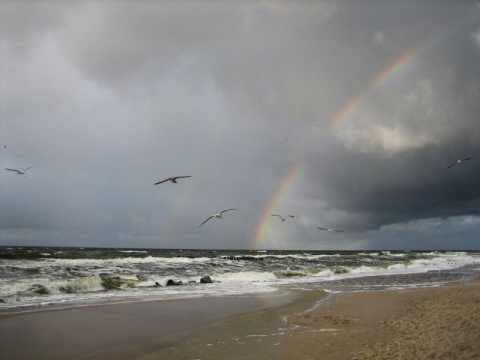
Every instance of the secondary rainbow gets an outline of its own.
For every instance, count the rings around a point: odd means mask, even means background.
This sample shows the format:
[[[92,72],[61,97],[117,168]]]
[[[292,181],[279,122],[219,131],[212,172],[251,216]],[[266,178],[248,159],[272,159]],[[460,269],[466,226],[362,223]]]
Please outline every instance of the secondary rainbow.
[[[255,249],[259,248],[261,244],[267,229],[271,216],[276,210],[281,201],[287,196],[289,191],[294,183],[301,173],[303,167],[301,163],[299,163],[292,167],[288,173],[280,183],[275,192],[273,196],[267,205],[255,229],[254,235],[252,239],[250,248]]]
[[[183,225],[185,213],[191,205],[197,194],[199,186],[210,176],[208,172],[209,163],[214,158],[213,154],[215,153],[217,147],[218,141],[225,137],[225,133],[227,128],[226,122],[222,121],[218,121],[217,125],[211,129],[211,138],[206,141],[204,147],[197,152],[197,158],[196,165],[190,170],[186,170],[182,172],[187,173],[193,176],[177,186],[181,187],[181,191],[176,198],[174,207],[164,225],[164,233],[167,241],[175,241],[177,231]],[[200,222],[203,219],[199,218]]]

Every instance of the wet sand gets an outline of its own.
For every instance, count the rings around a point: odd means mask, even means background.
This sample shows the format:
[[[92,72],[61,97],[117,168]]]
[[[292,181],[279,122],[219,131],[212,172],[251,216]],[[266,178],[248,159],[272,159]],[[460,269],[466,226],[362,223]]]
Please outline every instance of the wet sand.
[[[456,283],[433,288],[353,293],[329,296],[322,291],[297,290],[289,297],[268,295],[237,298],[221,298],[167,301],[99,306],[16,315],[0,315],[0,347],[3,359],[131,359],[142,360],[165,359],[201,359],[205,360],[226,359],[281,359],[285,360],[338,359],[480,359],[480,279]]]
[[[254,312],[269,306],[279,306],[292,301],[294,295],[287,292],[275,292],[270,294],[236,297],[186,299],[155,301],[131,302],[57,309],[44,309],[37,311],[18,313],[0,313],[0,356],[1,360],[20,359],[51,360],[82,359],[134,359],[160,350],[198,330],[235,314]]]

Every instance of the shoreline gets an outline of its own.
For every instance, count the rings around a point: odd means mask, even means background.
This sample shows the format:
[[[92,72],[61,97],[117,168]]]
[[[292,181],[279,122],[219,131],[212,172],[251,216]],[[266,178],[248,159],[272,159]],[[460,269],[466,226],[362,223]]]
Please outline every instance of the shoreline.
[[[154,353],[133,359],[138,360],[171,359],[188,359],[219,360],[227,358],[233,360],[249,359],[254,360],[302,360],[326,359],[330,360],[423,359],[480,359],[480,345],[478,341],[480,334],[480,277],[470,280],[448,283],[440,286],[398,290],[384,290],[335,294],[328,297],[314,291],[305,293],[303,298],[287,306],[233,316],[217,323]]]
[[[288,360],[309,359],[356,360],[430,358],[480,359],[480,277],[470,280],[448,283],[440,286],[399,290],[383,290],[329,294],[322,290],[292,289],[288,291],[244,296],[188,299],[93,305],[64,309],[40,309],[34,312],[0,314],[0,344],[3,359],[59,359],[106,360],[201,359],[205,360],[228,359]]]

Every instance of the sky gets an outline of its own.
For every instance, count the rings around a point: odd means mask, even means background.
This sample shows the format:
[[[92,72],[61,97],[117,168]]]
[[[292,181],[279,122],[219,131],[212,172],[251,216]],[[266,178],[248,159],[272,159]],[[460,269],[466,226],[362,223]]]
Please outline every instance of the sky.
[[[0,246],[59,246],[202,249],[399,250],[480,250],[480,2],[468,1],[147,1],[0,1],[0,164]],[[188,176],[175,183],[152,184],[171,176]],[[199,227],[210,215],[233,208],[220,219],[214,218]],[[294,215],[284,222],[271,214]],[[7,170],[31,168],[21,175]],[[340,229],[344,232],[327,232],[317,227]],[[457,164],[455,160],[473,157]]]

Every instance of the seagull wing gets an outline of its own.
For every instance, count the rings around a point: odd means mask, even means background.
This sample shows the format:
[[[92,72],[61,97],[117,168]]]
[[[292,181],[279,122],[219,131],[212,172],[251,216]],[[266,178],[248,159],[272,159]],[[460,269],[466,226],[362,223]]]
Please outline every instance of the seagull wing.
[[[28,168],[21,170],[24,171],[25,171],[34,167],[28,167]]]
[[[280,215],[276,214],[272,214],[271,216],[276,216],[282,218]]]
[[[224,210],[219,213],[222,214],[225,212],[233,210],[237,210],[235,209],[226,209],[228,210]]]
[[[200,227],[201,226],[214,217],[216,216],[214,215],[211,216],[204,221],[198,226]]]
[[[330,229],[319,227],[317,226],[318,229],[323,230],[327,230],[327,231]]]
[[[187,178],[192,176],[177,176],[175,177],[170,177],[156,183],[153,184],[156,185],[169,181],[176,182],[176,179],[183,178]]]
[[[5,168],[5,170],[17,172],[17,173],[21,174],[21,171],[14,169]]]
[[[332,231],[339,232],[345,232],[343,230],[339,230],[335,229]]]
[[[153,184],[156,185],[157,185],[165,182],[171,180],[171,178],[167,178],[163,180],[156,183]]]
[[[470,157],[466,158],[460,159],[456,161],[447,167],[447,169],[449,169],[454,166],[454,165],[463,161],[467,161],[473,159],[473,157]]]
[[[294,216],[293,215],[289,215],[286,217],[290,217],[294,218]]]

